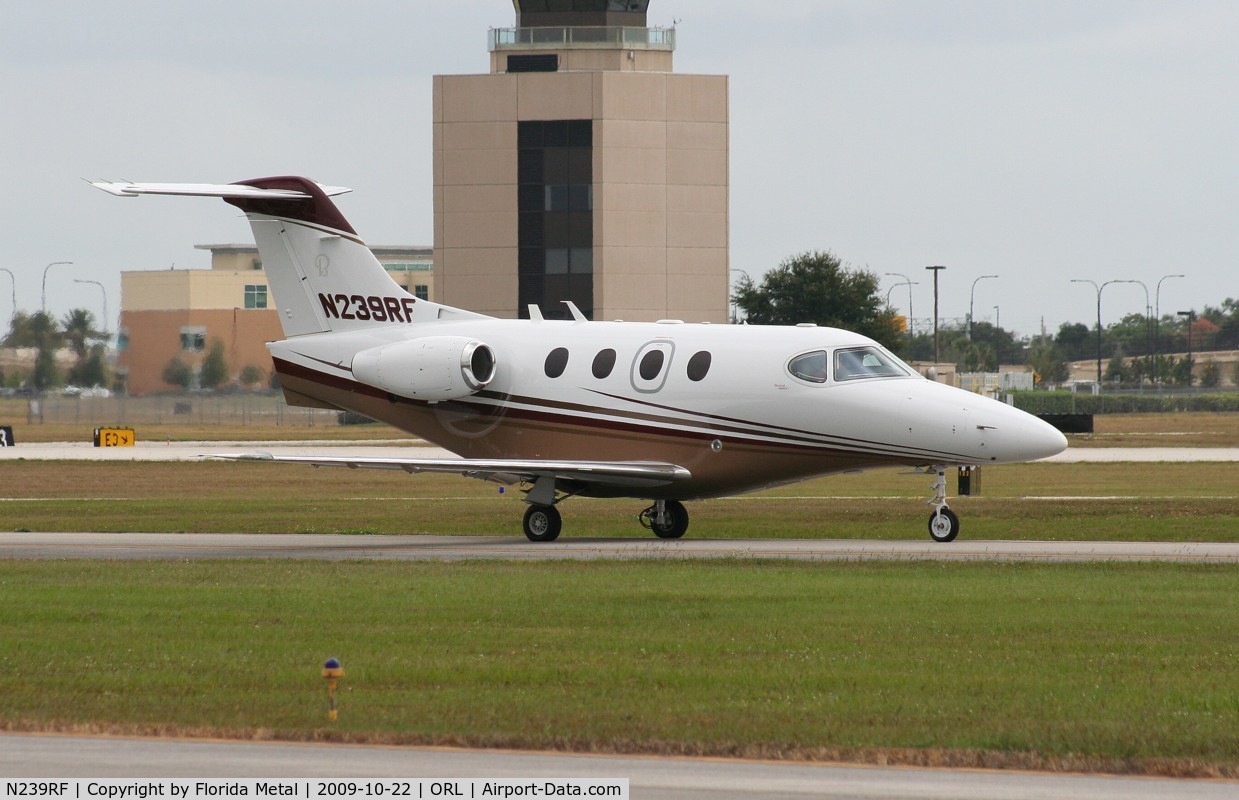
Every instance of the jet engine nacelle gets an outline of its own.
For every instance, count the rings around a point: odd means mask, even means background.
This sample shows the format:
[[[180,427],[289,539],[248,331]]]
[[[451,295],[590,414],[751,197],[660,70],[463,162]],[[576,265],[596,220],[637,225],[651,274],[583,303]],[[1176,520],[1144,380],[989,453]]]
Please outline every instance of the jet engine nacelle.
[[[493,379],[495,372],[495,357],[490,347],[476,339],[452,336],[432,336],[392,343],[357,352],[352,361],[352,373],[357,380],[395,395],[433,402],[463,398],[482,390]]]

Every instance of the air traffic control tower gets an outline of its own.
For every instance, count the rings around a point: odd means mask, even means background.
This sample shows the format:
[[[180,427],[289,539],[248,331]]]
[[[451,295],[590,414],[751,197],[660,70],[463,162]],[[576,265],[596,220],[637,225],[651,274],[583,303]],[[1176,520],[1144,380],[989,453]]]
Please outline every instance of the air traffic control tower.
[[[537,304],[548,319],[568,316],[561,300],[571,300],[591,319],[727,321],[729,281],[728,244],[728,77],[673,73],[676,28],[647,28],[648,0],[514,0],[517,27],[489,30],[490,74],[434,76],[434,257],[438,300],[504,318],[528,317],[527,304]]]

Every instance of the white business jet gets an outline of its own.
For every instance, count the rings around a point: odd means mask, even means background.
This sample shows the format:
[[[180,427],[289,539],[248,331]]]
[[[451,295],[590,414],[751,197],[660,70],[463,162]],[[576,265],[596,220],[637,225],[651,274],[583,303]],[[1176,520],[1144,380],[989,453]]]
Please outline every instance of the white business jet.
[[[639,519],[660,538],[680,538],[688,528],[687,501],[748,492],[823,475],[905,465],[935,476],[928,529],[934,541],[950,542],[961,528],[946,499],[946,468],[1030,461],[1058,454],[1068,445],[1063,435],[1045,422],[1002,403],[925,379],[875,341],[845,330],[810,326],[753,326],[589,321],[569,302],[572,320],[548,320],[533,306],[528,320],[499,319],[414,298],[393,281],[329,197],[349,191],[297,177],[275,177],[224,185],[93,183],[114,196],[160,195],[218,197],[243,210],[250,221],[286,338],[268,345],[287,400],[291,405],[349,410],[392,425],[459,454],[460,459],[320,457],[237,454],[231,458],[453,474],[520,486],[525,493],[524,533],[531,541],[553,542],[562,530],[557,504],[570,497],[635,497],[653,501]]]

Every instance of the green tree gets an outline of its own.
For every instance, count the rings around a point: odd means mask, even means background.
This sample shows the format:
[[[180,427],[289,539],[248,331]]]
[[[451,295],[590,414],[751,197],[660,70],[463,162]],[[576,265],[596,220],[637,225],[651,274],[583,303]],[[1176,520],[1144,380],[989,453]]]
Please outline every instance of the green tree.
[[[78,308],[72,310],[65,315],[61,322],[61,328],[64,340],[73,350],[79,361],[87,358],[89,342],[103,338],[103,332],[95,329],[93,314],[85,309]]]
[[[96,343],[90,347],[86,354],[70,370],[68,376],[68,382],[75,385],[84,387],[99,386],[107,386],[108,378],[106,362],[106,347],[101,343]]]
[[[170,386],[186,389],[191,385],[193,374],[191,368],[179,356],[175,356],[166,363],[161,375],[163,381]]]
[[[55,353],[64,343],[64,335],[54,318],[45,312],[40,311],[32,314],[18,312],[14,315],[9,333],[4,342],[8,347],[34,347],[37,351],[35,365],[31,378],[32,386],[41,391],[56,384],[58,375],[55,364]]]
[[[960,370],[965,373],[978,372],[997,372],[999,365],[997,355],[992,347],[986,342],[974,342],[964,346],[962,357],[957,363]]]
[[[95,328],[93,314],[85,309],[77,308],[67,313],[61,321],[64,340],[74,352],[76,357],[75,365],[70,369],[68,376],[69,383],[80,386],[104,385],[106,381],[106,372],[102,345],[91,346],[89,342],[101,339],[106,335]]]
[[[807,323],[846,329],[869,337],[889,346],[898,345],[900,337],[895,317],[878,291],[878,277],[871,271],[850,269],[830,252],[810,251],[790,258],[766,274],[758,286],[746,275],[739,283],[732,299],[748,324],[787,325]]]
[[[1030,349],[1029,362],[1041,383],[1060,383],[1067,380],[1069,376],[1067,364],[1058,345],[1051,341],[1039,341]]]
[[[1092,358],[1096,355],[1095,337],[1087,326],[1079,323],[1063,323],[1054,339],[1060,349],[1063,357],[1066,361],[1077,361]]]
[[[1142,314],[1133,313],[1125,316],[1119,321],[1107,327],[1103,335],[1103,343],[1107,351],[1111,353],[1121,349],[1124,353],[1137,354],[1149,353],[1150,333],[1148,319]]]
[[[247,364],[241,371],[239,378],[240,383],[246,386],[252,386],[264,382],[265,376],[264,372],[257,366],[253,364]]]
[[[222,339],[216,338],[211,341],[199,375],[199,383],[204,388],[214,388],[226,383],[229,377],[228,366],[225,354],[225,347]]]
[[[1207,388],[1215,388],[1219,386],[1220,382],[1220,371],[1216,362],[1209,362],[1202,365],[1200,372],[1200,386]]]
[[[1127,367],[1121,352],[1110,358],[1106,366],[1104,374],[1104,380],[1122,383],[1129,379]]]

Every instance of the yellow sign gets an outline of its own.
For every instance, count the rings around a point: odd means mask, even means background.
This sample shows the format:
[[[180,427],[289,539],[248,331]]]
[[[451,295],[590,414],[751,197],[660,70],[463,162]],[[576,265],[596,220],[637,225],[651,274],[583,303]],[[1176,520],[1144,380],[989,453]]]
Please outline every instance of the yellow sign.
[[[95,428],[94,433],[94,446],[99,447],[130,446],[134,446],[136,439],[134,430],[130,428]]]

